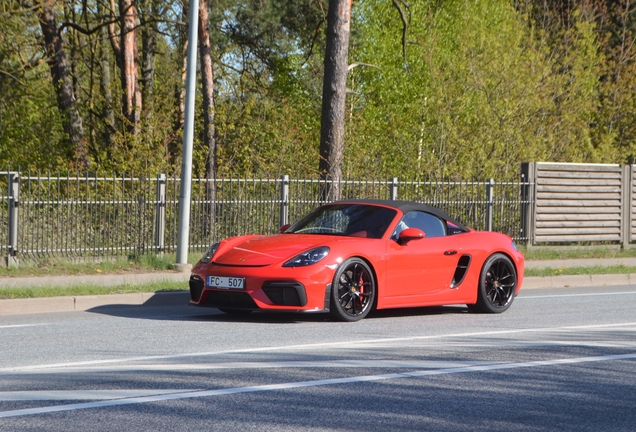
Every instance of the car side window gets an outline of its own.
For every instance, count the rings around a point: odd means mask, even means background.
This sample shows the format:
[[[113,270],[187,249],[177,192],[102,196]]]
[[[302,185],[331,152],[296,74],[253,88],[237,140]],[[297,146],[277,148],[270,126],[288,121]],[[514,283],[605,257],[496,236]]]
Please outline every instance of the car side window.
[[[417,211],[411,211],[403,216],[391,238],[393,239],[397,239],[401,231],[407,228],[417,228],[423,230],[426,238],[438,237],[446,235],[446,228],[444,222],[436,216],[425,212]]]

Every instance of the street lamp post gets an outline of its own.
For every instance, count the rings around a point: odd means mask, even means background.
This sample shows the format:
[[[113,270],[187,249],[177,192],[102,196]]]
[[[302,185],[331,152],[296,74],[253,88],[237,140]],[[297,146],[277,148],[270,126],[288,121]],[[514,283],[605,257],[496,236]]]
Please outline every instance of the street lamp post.
[[[190,271],[191,267],[188,263],[188,254],[191,196],[192,166],[192,156],[194,125],[194,112],[196,85],[196,69],[198,38],[198,24],[199,0],[190,0],[188,41],[187,60],[186,90],[185,99],[184,128],[180,192],[179,201],[178,237],[176,263],[177,269],[184,272]]]

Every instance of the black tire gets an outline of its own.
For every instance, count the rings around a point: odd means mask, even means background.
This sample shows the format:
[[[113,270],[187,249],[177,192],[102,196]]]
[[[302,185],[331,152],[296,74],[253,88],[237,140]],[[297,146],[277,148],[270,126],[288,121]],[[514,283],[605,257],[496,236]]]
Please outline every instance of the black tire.
[[[500,253],[496,253],[489,257],[484,264],[481,271],[478,290],[478,299],[476,305],[468,305],[469,309],[484,313],[501,313],[506,311],[511,305],[514,299],[517,283],[517,275],[515,267],[510,259],[506,256]]]
[[[362,319],[366,317],[373,307],[377,291],[377,287],[374,275],[367,263],[358,258],[351,258],[344,261],[339,267],[335,274],[332,285],[330,307],[330,313],[333,318],[340,321],[354,322]]]
[[[226,314],[231,315],[244,315],[249,314],[253,311],[251,310],[232,309],[230,308],[217,308],[221,311]]]

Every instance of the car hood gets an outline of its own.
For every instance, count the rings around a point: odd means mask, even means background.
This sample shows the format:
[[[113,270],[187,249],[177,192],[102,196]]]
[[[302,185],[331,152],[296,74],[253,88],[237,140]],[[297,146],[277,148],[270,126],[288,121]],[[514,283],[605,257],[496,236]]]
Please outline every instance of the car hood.
[[[214,257],[213,263],[224,265],[243,266],[264,266],[288,260],[305,251],[314,247],[324,246],[330,241],[323,236],[319,235],[277,234],[279,235],[262,236],[252,237],[248,239],[221,250],[219,255]]]

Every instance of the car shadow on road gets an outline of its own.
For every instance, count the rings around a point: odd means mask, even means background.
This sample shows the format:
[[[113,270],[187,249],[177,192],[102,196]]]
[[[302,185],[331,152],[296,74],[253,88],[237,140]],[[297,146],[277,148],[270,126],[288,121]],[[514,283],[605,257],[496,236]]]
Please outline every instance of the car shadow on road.
[[[389,318],[406,317],[425,316],[438,315],[461,314],[471,313],[465,305],[456,305],[454,306],[434,306],[410,308],[385,309],[372,311],[366,319],[376,319]]]
[[[136,305],[109,305],[96,307],[86,311],[88,312],[124,318],[164,321],[222,322],[243,323],[262,323],[293,324],[323,322],[336,322],[329,313],[319,312],[312,313],[292,312],[265,312],[257,311],[250,313],[234,313],[228,314],[213,308],[201,308],[182,305],[151,307]],[[470,313],[465,306],[439,306],[435,307],[400,308],[398,309],[374,310],[364,320],[373,320],[395,318],[422,317],[437,315],[462,314]]]

